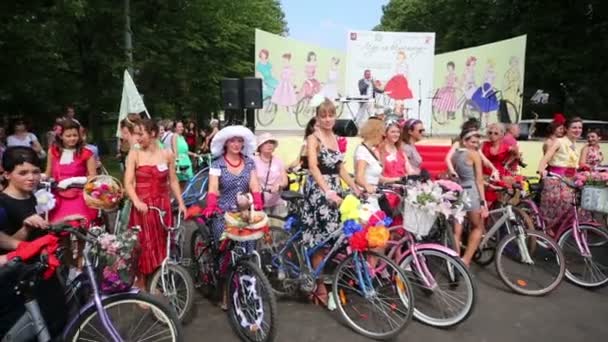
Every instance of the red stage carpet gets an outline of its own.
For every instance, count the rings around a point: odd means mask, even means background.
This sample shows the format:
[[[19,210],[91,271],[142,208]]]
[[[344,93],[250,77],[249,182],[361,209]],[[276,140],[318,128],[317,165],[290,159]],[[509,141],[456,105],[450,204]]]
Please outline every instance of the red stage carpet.
[[[445,162],[445,158],[451,146],[443,145],[417,145],[416,147],[420,154],[422,158],[423,162],[421,168],[423,169],[427,169],[434,179],[439,174],[447,172],[447,166]]]

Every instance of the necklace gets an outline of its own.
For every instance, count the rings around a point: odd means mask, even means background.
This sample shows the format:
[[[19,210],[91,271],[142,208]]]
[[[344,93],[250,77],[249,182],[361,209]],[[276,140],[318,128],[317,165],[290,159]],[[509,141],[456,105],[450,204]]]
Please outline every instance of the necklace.
[[[239,159],[238,162],[234,164],[229,161],[226,157],[226,155],[224,155],[224,159],[227,164],[233,168],[237,168],[240,167],[243,161],[243,160],[239,155]]]

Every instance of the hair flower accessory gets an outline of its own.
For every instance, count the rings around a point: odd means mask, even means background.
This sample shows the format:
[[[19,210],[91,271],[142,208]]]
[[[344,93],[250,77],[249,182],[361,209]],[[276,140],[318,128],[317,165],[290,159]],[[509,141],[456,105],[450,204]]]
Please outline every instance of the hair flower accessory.
[[[324,96],[320,94],[317,94],[313,96],[309,102],[309,106],[315,108],[319,106],[325,101],[325,97]]]

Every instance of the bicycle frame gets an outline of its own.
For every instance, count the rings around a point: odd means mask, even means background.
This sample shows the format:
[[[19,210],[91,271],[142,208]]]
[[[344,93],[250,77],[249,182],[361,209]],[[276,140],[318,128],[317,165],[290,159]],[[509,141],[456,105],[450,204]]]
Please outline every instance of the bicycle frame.
[[[489,240],[496,234],[503,224],[506,225],[508,234],[512,233],[511,232],[510,222],[516,222],[516,218],[511,205],[506,205],[506,206],[489,211],[489,215],[500,213],[504,213],[502,215],[487,232],[479,245],[478,250],[484,249]],[[518,244],[520,252],[522,252],[522,261],[529,264],[533,263],[531,256],[529,254],[525,239],[525,231],[520,225],[516,225],[518,236],[517,244]]]
[[[177,258],[181,258],[182,253],[182,249],[180,241],[181,237],[181,214],[177,214],[177,224],[171,227],[165,225],[163,218],[166,213],[156,207],[149,207],[149,209],[157,212],[160,221],[164,229],[168,231],[166,242],[166,256],[161,265],[161,274],[166,274],[168,264],[179,264],[180,262]],[[167,293],[168,291],[165,277],[161,275],[161,282],[163,289],[163,293]]]

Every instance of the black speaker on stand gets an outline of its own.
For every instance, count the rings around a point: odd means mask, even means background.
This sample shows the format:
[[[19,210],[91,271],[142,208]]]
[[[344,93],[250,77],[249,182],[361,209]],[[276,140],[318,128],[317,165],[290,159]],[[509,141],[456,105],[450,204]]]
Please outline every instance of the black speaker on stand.
[[[247,127],[255,133],[255,118],[256,110],[263,108],[262,85],[262,79],[252,77],[242,78],[242,92],[243,100],[242,102],[245,109],[245,115]]]
[[[242,108],[241,99],[241,81],[238,79],[221,79],[221,94],[222,108],[225,110],[233,110]]]
[[[349,119],[339,119],[338,121],[337,119],[334,128],[334,133],[339,136],[348,137],[353,137],[357,136],[358,132],[358,128],[356,124],[353,120]]]

